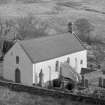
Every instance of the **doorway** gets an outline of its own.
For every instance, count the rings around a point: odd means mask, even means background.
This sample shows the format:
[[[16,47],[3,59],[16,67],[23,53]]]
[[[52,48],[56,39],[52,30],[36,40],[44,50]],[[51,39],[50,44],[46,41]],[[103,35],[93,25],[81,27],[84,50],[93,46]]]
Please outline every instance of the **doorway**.
[[[16,68],[15,73],[15,81],[16,83],[20,83],[21,81],[21,74],[19,68]]]

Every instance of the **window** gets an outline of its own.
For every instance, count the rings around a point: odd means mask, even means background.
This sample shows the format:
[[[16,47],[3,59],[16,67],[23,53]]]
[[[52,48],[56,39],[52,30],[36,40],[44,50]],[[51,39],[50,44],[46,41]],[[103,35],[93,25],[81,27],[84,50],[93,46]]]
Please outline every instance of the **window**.
[[[16,56],[16,64],[19,64],[19,56]]]
[[[62,74],[62,67],[60,65],[60,74]]]
[[[70,62],[70,58],[68,56],[67,61],[68,65]]]
[[[56,73],[59,69],[59,61],[56,61],[55,68]]]
[[[75,58],[75,69],[77,70],[78,65],[77,58]]]
[[[75,64],[77,64],[77,58],[75,58]]]
[[[62,77],[62,67],[60,66],[59,78],[61,79]]]
[[[83,60],[82,61],[81,59],[80,64],[83,64]]]

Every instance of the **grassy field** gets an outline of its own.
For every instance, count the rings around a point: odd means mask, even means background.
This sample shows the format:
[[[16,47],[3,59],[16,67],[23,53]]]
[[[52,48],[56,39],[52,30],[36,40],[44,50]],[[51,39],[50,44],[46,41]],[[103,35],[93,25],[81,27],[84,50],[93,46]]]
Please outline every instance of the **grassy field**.
[[[31,95],[27,93],[19,92],[19,93],[12,91],[10,91],[10,90],[6,88],[0,87],[0,105],[83,105],[85,104],[81,103],[72,101],[68,99],[58,98],[54,98],[45,96]],[[86,104],[84,105],[88,105],[89,104]]]
[[[7,19],[12,19],[24,17],[32,15],[40,21],[38,22],[44,22],[48,24],[49,26],[48,33],[50,30],[52,34],[58,33],[62,33],[67,32],[68,28],[67,27],[68,22],[74,22],[76,19],[81,18],[85,18],[89,20],[95,27],[95,34],[101,38],[102,37],[104,41],[105,35],[105,12],[104,14],[105,8],[105,0],[43,0],[43,3],[42,0],[38,1],[39,0],[35,0],[33,4],[32,2],[29,3],[25,3],[25,4],[21,2],[23,0],[19,0],[19,3],[13,2],[17,0],[11,0],[12,3],[5,4],[5,3],[10,0],[0,0],[0,18]],[[73,102],[67,99],[55,99],[55,98],[39,96],[35,95],[35,96],[25,93],[19,93],[13,92],[5,88],[0,87],[0,105],[84,105],[84,104]],[[27,0],[30,1],[32,0]],[[2,66],[1,64],[0,66]]]
[[[46,22],[50,27],[51,28],[55,30],[60,33],[65,32],[67,32],[67,26],[68,22],[74,21],[79,18],[84,18],[89,19],[90,22],[95,25],[95,34],[100,37],[100,36],[105,37],[104,32],[105,34],[105,16],[104,12],[105,8],[104,4],[105,4],[104,0],[99,1],[97,0],[64,0],[48,0],[50,1],[45,0],[45,1],[42,2],[42,1],[35,3],[25,3],[27,4],[20,3],[4,4],[0,5],[0,17],[2,17],[4,19],[8,19],[19,18],[31,15],[35,16],[38,19],[42,22]]]

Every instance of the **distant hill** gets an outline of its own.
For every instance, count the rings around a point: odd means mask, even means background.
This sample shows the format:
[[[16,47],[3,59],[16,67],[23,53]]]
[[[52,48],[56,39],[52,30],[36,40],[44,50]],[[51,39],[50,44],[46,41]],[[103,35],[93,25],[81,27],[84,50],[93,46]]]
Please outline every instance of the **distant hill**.
[[[51,1],[49,0],[0,0],[0,4],[15,3],[15,2],[24,3],[33,3],[43,1]]]
[[[45,32],[51,34],[49,35],[53,35],[67,32],[68,30],[67,24],[70,22],[73,22],[80,18],[84,18],[88,19],[90,23],[91,23],[95,26],[95,30],[93,34],[97,36],[97,38],[105,43],[105,0],[0,0],[0,18],[5,19],[9,19],[13,20],[19,18],[26,17],[31,15],[35,17],[37,23],[35,27],[46,26],[47,26]],[[8,36],[4,36],[8,39],[11,39],[12,34],[8,34]],[[29,34],[28,33],[29,37],[27,38],[31,37],[33,37]],[[7,3],[14,3],[12,4],[5,4]],[[47,2],[42,2],[42,1],[46,1]],[[15,3],[15,2],[19,2],[20,3]],[[30,29],[32,29],[31,27]],[[3,4],[5,5],[2,5]],[[61,4],[63,5],[60,5]]]
[[[28,2],[26,3],[31,3],[43,1],[55,1],[62,2],[69,1],[67,2],[71,1],[76,2],[80,2],[92,4],[98,4],[105,5],[105,0],[0,0],[0,4],[3,4],[17,2],[26,2],[24,3]]]

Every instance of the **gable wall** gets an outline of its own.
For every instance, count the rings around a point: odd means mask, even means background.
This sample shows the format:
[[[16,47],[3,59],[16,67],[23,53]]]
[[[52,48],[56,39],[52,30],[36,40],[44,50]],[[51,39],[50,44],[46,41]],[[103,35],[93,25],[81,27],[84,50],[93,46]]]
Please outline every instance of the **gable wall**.
[[[5,79],[6,77],[6,79],[15,81],[15,72],[16,68],[19,68],[21,72],[21,82],[26,85],[32,85],[32,64],[30,60],[24,51],[17,42],[9,51],[6,55],[4,59],[4,63],[3,64],[4,70],[3,75]],[[19,56],[19,64],[16,64],[16,56]]]

